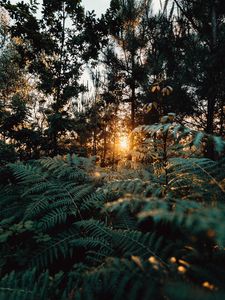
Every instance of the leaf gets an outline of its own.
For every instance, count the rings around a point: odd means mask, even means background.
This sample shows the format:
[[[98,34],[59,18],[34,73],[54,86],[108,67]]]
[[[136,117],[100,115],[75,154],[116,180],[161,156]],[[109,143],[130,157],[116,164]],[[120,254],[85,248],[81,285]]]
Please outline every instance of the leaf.
[[[152,103],[150,103],[147,107],[147,112],[150,112],[151,111],[153,107]]]
[[[175,140],[177,138],[177,134],[182,127],[181,125],[176,125],[178,126],[174,127],[173,133]]]
[[[154,85],[156,86],[153,86],[151,90],[152,92],[152,93],[160,91],[160,86],[158,85]]]
[[[158,107],[158,106],[157,102],[154,101],[152,104],[156,110]]]
[[[164,124],[168,122],[168,116],[163,116],[160,121],[160,122]]]
[[[202,132],[198,132],[195,137],[193,143],[194,146],[197,147],[199,146],[201,142],[203,137],[204,137],[204,133]]]
[[[8,237],[9,237],[14,233],[11,231],[7,231],[2,234],[0,234],[0,243],[5,243],[7,241]]]
[[[213,135],[214,147],[215,145],[215,150],[217,153],[221,153],[224,149],[225,145],[225,142],[220,138],[222,137],[214,136]]]
[[[168,117],[170,121],[173,121],[175,118],[176,114],[174,113],[168,113]]]
[[[144,271],[144,270],[140,257],[136,256],[131,256],[132,261],[142,270]]]

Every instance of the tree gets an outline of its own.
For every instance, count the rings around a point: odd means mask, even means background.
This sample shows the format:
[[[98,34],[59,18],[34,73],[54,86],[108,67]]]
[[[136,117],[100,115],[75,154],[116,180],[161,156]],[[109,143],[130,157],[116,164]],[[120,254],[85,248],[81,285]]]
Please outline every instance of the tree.
[[[174,1],[180,12],[176,19],[179,27],[182,29],[182,35],[180,39],[181,43],[183,42],[183,56],[189,58],[189,62],[185,59],[186,67],[186,75],[189,71],[189,86],[194,87],[199,102],[201,102],[203,107],[206,106],[206,121],[203,127],[209,134],[216,132],[223,134],[224,118],[223,106],[225,93],[224,86],[224,68],[225,64],[223,52],[225,41],[225,27],[224,18],[225,12],[222,0],[214,1],[209,0],[205,1],[197,1],[175,0]]]
[[[36,131],[35,122],[31,123],[31,116],[32,100],[31,91],[34,87],[31,83],[29,79],[26,67],[22,68],[19,64],[20,58],[19,54],[16,48],[20,44],[20,40],[12,38],[8,29],[10,20],[6,10],[2,9],[0,14],[1,16],[1,22],[0,26],[1,32],[0,37],[2,42],[1,46],[0,61],[0,135],[3,141],[14,145],[20,155],[24,157],[32,157],[31,153],[34,146],[34,136],[36,140],[36,145],[41,143],[40,134]]]
[[[143,57],[147,41],[145,37],[145,27],[143,26],[145,18],[145,14],[149,14],[150,5],[150,1],[139,1],[131,0],[123,1],[113,0],[111,2],[111,6],[105,17],[106,23],[109,28],[109,32],[113,39],[115,40],[116,44],[117,53],[114,54],[114,60],[113,62],[120,72],[120,77],[123,84],[123,89],[127,92],[123,96],[123,101],[130,103],[130,114],[131,118],[130,125],[132,131],[135,127],[136,123],[135,118],[138,100],[137,94],[137,90],[140,85],[140,81],[145,77]]]
[[[177,49],[180,53],[179,58],[178,69],[184,78],[184,82],[187,87],[189,92],[196,104],[195,108],[196,118],[192,118],[199,129],[203,129],[209,134],[216,132],[224,135],[224,97],[225,93],[224,86],[224,76],[225,64],[223,52],[225,40],[225,30],[224,15],[225,13],[222,1],[197,1],[173,0],[174,3],[178,9],[178,13],[173,16],[174,26],[177,37]],[[209,145],[206,150],[206,156],[212,158],[214,157],[213,145]]]
[[[173,23],[170,17],[162,13],[154,15],[151,8],[151,1],[111,1],[111,7],[105,17],[108,21],[107,25],[110,29],[110,33],[112,37],[116,42],[116,51],[110,55],[111,61],[120,72],[120,80],[122,84],[123,100],[131,103],[131,131],[137,125],[144,122],[146,124],[158,122],[163,115],[172,112],[176,113],[180,122],[185,116],[189,116],[194,112],[195,102],[189,93],[179,68],[180,64],[179,57],[181,54],[177,47],[177,37],[174,30]]]
[[[78,82],[82,73],[82,67],[85,57],[86,61],[90,56],[95,56],[98,51],[98,38],[92,48],[88,46],[90,41],[88,40],[91,29],[93,32],[93,16],[89,14],[85,20],[84,10],[78,1],[61,0],[55,1],[48,0],[43,2],[41,11],[42,15],[41,19],[37,17],[37,8],[36,3],[28,4],[21,2],[16,5],[12,5],[9,1],[2,1],[5,7],[10,13],[15,20],[15,24],[11,28],[12,36],[22,38],[23,42],[18,49],[21,56],[21,64],[29,64],[29,73],[38,75],[38,87],[46,96],[49,104],[46,114],[47,124],[46,133],[51,142],[49,145],[51,154],[55,155],[60,152],[59,146],[60,138],[68,132],[72,130],[72,104],[71,100],[78,97],[78,94],[84,90],[84,87]],[[85,22],[90,26],[85,29]]]

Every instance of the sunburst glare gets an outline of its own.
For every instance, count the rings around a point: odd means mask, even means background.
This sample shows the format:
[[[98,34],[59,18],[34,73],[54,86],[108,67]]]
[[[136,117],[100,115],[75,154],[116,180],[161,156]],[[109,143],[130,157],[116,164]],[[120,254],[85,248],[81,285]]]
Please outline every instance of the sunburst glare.
[[[127,136],[121,136],[119,140],[119,146],[120,150],[125,151],[129,149],[129,140]]]

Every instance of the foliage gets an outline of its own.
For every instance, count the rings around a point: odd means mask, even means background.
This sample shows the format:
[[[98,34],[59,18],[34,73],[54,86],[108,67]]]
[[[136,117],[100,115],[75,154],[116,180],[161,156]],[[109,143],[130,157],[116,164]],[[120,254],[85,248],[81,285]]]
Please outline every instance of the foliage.
[[[0,163],[1,165],[6,163],[9,162],[14,162],[16,159],[16,155],[14,147],[11,145],[9,145],[1,141],[0,142]]]
[[[193,296],[197,299],[208,299],[224,297],[224,272],[223,268],[225,240],[223,219],[225,214],[224,197],[224,177],[221,171],[224,167],[224,161],[216,162],[200,157],[185,158],[180,156],[179,147],[175,157],[161,157],[169,164],[166,175],[169,181],[163,181],[165,174],[153,173],[153,169],[125,170],[115,174],[113,179],[104,175],[100,169],[96,170],[95,161],[69,155],[65,157],[46,158],[36,161],[8,164],[13,176],[9,177],[10,185],[4,184],[1,190],[1,223],[0,241],[2,245],[1,256],[1,271],[3,277],[0,284],[0,290],[3,299],[13,298],[24,299],[40,297],[44,299],[105,299],[143,299],[168,297],[168,299],[178,299],[180,294],[186,299]],[[177,128],[176,143],[179,144],[179,133],[183,137],[185,131]],[[163,131],[166,125],[150,128]],[[193,136],[195,142],[198,133]],[[35,284],[35,289],[28,288]]]
[[[159,13],[152,13],[151,1],[135,0],[113,0],[105,15],[98,20],[93,12],[85,12],[80,1],[61,0],[31,1],[19,1],[15,5],[9,0],[0,0],[0,143],[0,299],[93,300],[116,300],[181,299],[212,300],[225,298],[225,224],[225,201],[224,83],[224,10],[222,1],[195,1],[177,0],[165,1]],[[94,89],[82,84],[81,77],[85,68],[90,68]]]

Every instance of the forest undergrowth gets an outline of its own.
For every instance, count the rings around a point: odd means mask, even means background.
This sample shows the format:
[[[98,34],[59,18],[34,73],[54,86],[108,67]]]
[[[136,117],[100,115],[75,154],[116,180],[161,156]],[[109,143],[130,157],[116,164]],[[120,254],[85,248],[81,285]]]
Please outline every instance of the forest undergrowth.
[[[130,164],[126,163],[115,171],[97,166],[94,158],[84,158],[73,155],[50,157],[32,161],[11,163],[1,167],[0,214],[0,273],[0,300],[56,299],[79,300],[161,299],[176,300],[225,299],[225,250],[225,207],[224,203],[225,181],[224,172],[225,162],[223,158],[224,142],[220,138],[193,131],[179,125],[165,124],[138,127],[134,132],[133,140],[135,145]],[[216,160],[205,159],[204,150],[209,140],[214,146]]]

